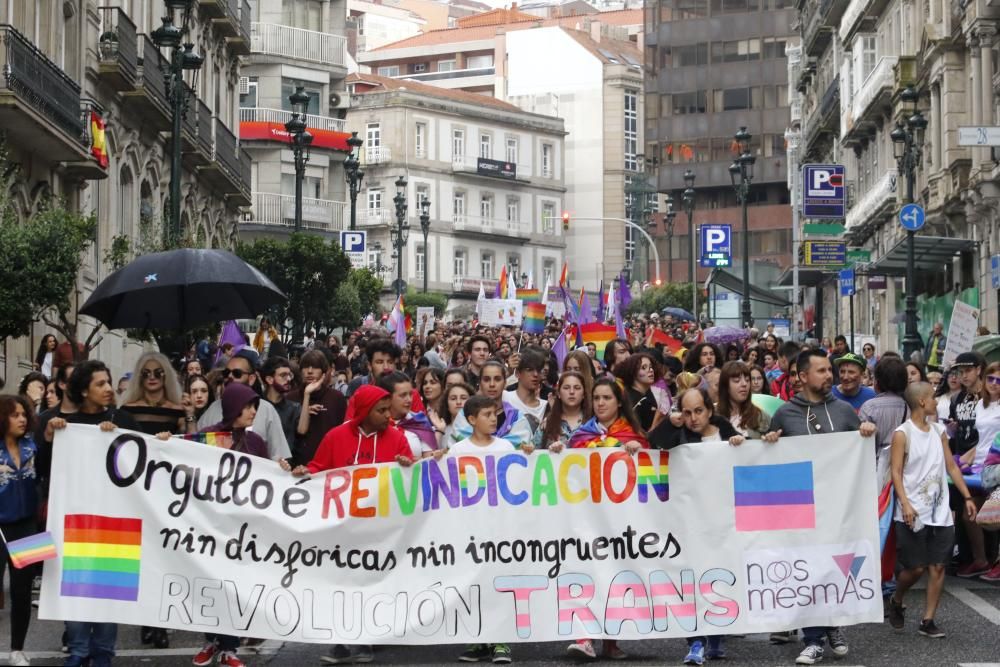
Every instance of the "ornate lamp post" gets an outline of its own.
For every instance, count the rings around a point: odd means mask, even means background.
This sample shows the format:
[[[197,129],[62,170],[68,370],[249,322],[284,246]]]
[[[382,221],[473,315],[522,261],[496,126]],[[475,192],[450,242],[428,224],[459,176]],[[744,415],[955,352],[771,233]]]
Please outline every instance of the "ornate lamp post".
[[[395,205],[396,225],[392,232],[392,243],[396,259],[397,277],[394,286],[397,297],[402,293],[404,284],[402,276],[403,252],[408,239],[409,227],[406,218],[406,214],[408,206],[406,200],[406,190],[407,182],[404,176],[400,176],[395,182],[397,192],[393,199]]]
[[[424,198],[420,203],[421,212],[419,217],[420,225],[423,236],[423,254],[424,258],[423,265],[423,292],[428,293],[428,279],[429,269],[428,260],[429,256],[428,241],[428,237],[430,229],[430,199]]]
[[[747,131],[746,127],[740,127],[734,138],[738,145],[740,154],[729,167],[732,184],[741,207],[742,219],[742,245],[743,265],[742,270],[743,286],[742,303],[741,308],[743,325],[746,329],[752,327],[753,323],[750,295],[750,285],[749,270],[750,262],[749,251],[748,202],[753,173],[755,158],[750,151],[751,136]]]
[[[307,129],[306,118],[306,112],[310,98],[305,92],[304,86],[298,86],[293,94],[288,97],[293,109],[292,117],[285,124],[285,128],[290,137],[289,141],[293,151],[295,172],[295,207],[294,232],[300,232],[302,228],[302,189],[305,172],[305,168],[310,156],[310,147],[314,137]]]
[[[915,106],[920,94],[911,86],[907,86],[900,95],[900,100],[907,105],[905,111],[913,111],[905,121],[898,121],[894,130],[890,133],[898,168],[900,174],[905,174],[907,187],[906,196],[907,203],[914,203],[916,169],[920,163],[924,131],[929,123]],[[921,341],[917,328],[916,284],[915,271],[915,230],[907,230],[906,298],[905,303],[905,330],[902,345],[904,359],[909,360],[914,352],[920,349]]]
[[[683,178],[686,186],[682,196],[682,206],[687,218],[689,235],[689,281],[692,286],[692,314],[696,319],[698,316],[698,301],[696,281],[696,242],[693,215],[695,207],[695,194],[694,185],[696,177],[693,171],[689,169],[684,172]]]
[[[363,144],[363,140],[358,137],[356,131],[351,133],[351,137],[346,140],[349,147],[349,153],[344,162],[345,178],[349,187],[350,205],[350,230],[356,229],[356,221],[357,199],[362,181],[364,176],[364,171],[360,169],[359,150]]]
[[[191,23],[194,0],[165,0],[167,15],[162,18],[162,25],[151,33],[152,41],[160,48],[167,48],[172,51],[170,60],[163,73],[172,110],[170,197],[170,212],[169,225],[164,231],[164,240],[168,246],[181,237],[181,189],[182,155],[181,132],[182,120],[187,111],[187,97],[183,75],[185,71],[197,72],[202,66],[204,59],[194,51],[194,44],[183,42]]]
[[[673,280],[672,271],[672,240],[676,216],[676,212],[674,208],[674,203],[672,197],[668,194],[666,197],[666,211],[664,216],[667,241],[668,273],[668,284],[672,284]]]

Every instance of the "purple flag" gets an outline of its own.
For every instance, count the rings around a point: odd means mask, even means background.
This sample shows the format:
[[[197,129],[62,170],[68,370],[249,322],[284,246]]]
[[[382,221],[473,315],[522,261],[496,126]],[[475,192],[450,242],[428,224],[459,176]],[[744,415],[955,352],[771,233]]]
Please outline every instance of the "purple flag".
[[[604,322],[606,319],[606,315],[604,297],[604,291],[603,278],[600,283],[599,291],[597,296],[598,302],[596,309],[596,318],[598,322]]]
[[[625,278],[624,274],[620,274],[619,279],[619,297],[621,309],[626,309],[630,303],[632,299],[629,286]]]
[[[580,305],[579,322],[580,325],[587,324],[593,322],[593,312],[590,305],[588,295],[584,292],[583,292]]]
[[[394,334],[394,341],[396,345],[405,350],[407,340],[406,329],[405,314],[401,314],[401,318],[396,327]]]
[[[227,343],[233,344],[233,355],[246,346],[246,340],[243,334],[234,320],[229,320],[224,325],[220,334],[216,355],[213,363],[217,363],[221,357],[223,346]]]
[[[565,359],[568,354],[566,339],[566,333],[565,328],[560,334],[553,345],[552,350],[557,360],[558,369],[561,372],[563,368]]]
[[[612,311],[612,316],[615,321],[616,329],[616,335],[618,339],[628,340],[626,333],[623,319],[617,299],[613,304],[609,304]]]
[[[577,306],[569,295],[565,287],[561,286],[559,287],[566,311],[566,320],[572,322],[577,323],[579,319],[579,311]]]

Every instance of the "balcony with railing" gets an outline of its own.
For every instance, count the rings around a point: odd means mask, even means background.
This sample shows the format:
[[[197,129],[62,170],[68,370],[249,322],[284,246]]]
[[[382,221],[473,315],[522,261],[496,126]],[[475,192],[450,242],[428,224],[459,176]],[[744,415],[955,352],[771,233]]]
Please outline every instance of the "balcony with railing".
[[[198,0],[205,15],[210,17],[211,22],[222,35],[227,38],[233,38],[238,37],[242,28],[240,18],[241,0]]]
[[[855,203],[846,214],[845,226],[849,230],[860,226],[869,221],[894,209],[897,201],[898,174],[896,169],[890,169],[865,193]]]
[[[171,126],[172,113],[167,92],[167,85],[163,75],[168,62],[148,36],[142,35],[139,40],[140,52],[138,81],[134,90],[123,92],[123,101],[130,114],[141,118],[143,125],[157,131],[168,131]]]
[[[98,73],[115,91],[133,90],[138,80],[138,37],[135,25],[120,7],[98,7],[102,29],[98,41]]]
[[[820,0],[813,2],[807,3],[802,10],[801,21],[804,28],[802,32],[805,51],[807,55],[814,57],[821,55],[831,43],[833,35],[847,6],[847,0]]]
[[[465,232],[492,235],[503,235],[511,237],[526,237],[529,230],[527,224],[520,221],[512,221],[490,217],[463,215],[465,214],[453,214],[452,218],[453,228],[455,232]]]
[[[0,101],[0,125],[7,133],[11,141],[29,143],[34,152],[52,161],[78,164],[83,170],[80,177],[91,178],[104,178],[107,174],[90,155],[90,111],[99,109],[93,103],[82,99],[79,85],[24,36],[10,25],[0,24]]]
[[[391,149],[387,146],[379,145],[381,146],[367,146],[363,148],[361,159],[362,164],[368,166],[390,163],[392,156]]]
[[[880,58],[873,69],[864,80],[853,98],[850,108],[849,116],[842,125],[842,132],[845,137],[853,132],[864,131],[864,127],[877,119],[881,112],[881,106],[887,104],[891,95],[894,85],[894,69],[898,61],[898,57],[892,56]]]
[[[356,213],[358,225],[368,227],[372,226],[387,225],[395,221],[395,214],[393,210],[386,208],[358,208]]]
[[[272,193],[253,192],[252,197],[252,209],[244,220],[244,224],[249,224],[281,227],[290,232],[294,228],[295,208],[295,196]],[[331,233],[344,229],[344,223],[347,213],[347,203],[338,201],[303,197],[302,226],[306,229]]]
[[[220,119],[215,118],[212,126],[213,134],[213,149],[211,162],[200,169],[200,175],[210,185],[226,196],[228,203],[237,206],[248,206],[252,203],[250,195],[251,161],[248,153],[240,147],[235,136]]]
[[[283,125],[292,118],[293,112],[279,109],[256,107],[246,107],[239,110],[241,122],[260,122],[275,123]],[[346,127],[346,120],[325,116],[306,114],[306,128],[326,130],[337,132],[344,132]]]
[[[296,60],[311,62],[329,66],[346,67],[346,38],[341,35],[313,31],[277,24],[254,22],[251,25],[251,53],[280,57]]]

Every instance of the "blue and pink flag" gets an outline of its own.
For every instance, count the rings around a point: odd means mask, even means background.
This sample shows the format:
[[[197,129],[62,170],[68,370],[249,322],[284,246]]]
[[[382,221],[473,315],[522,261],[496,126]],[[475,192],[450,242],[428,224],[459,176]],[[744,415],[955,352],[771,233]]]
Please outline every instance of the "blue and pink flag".
[[[806,529],[815,529],[814,481],[811,461],[793,463],[750,466],[734,466],[735,526],[737,531],[746,532]]]

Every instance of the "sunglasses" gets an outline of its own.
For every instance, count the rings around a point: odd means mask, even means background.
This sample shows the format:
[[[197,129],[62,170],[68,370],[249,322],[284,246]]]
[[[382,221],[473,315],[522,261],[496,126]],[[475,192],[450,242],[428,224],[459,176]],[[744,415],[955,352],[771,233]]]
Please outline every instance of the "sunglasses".
[[[143,369],[140,374],[142,379],[147,379],[151,377],[158,379],[163,379],[165,376],[165,371],[159,368],[157,369]]]
[[[994,376],[991,375],[986,378],[987,382],[990,384],[996,385],[1000,385],[1000,377]]]
[[[229,369],[227,368],[220,371],[222,378],[227,378],[231,376],[235,379],[238,380],[242,379],[244,376],[248,376],[251,374],[240,369]]]

